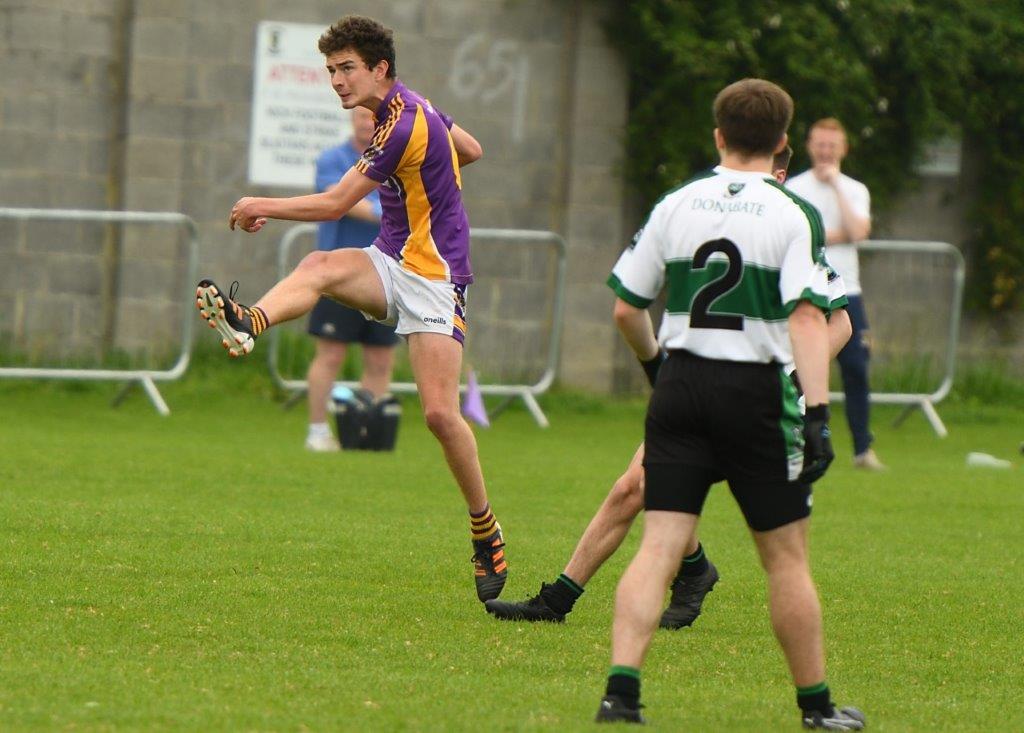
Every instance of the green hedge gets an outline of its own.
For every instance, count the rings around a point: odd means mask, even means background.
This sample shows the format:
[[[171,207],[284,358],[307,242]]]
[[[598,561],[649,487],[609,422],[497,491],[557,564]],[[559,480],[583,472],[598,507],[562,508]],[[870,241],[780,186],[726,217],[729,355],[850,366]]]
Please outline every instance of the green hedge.
[[[794,171],[808,166],[802,143],[809,123],[823,116],[838,116],[849,130],[851,152],[843,170],[868,184],[876,211],[883,212],[916,183],[913,169],[925,143],[947,134],[961,134],[981,171],[972,207],[974,267],[971,286],[977,303],[997,311],[1016,307],[1024,290],[1024,33],[1024,2],[1017,0],[990,3],[967,0],[823,0],[816,2],[725,0],[602,0],[608,7],[607,35],[625,56],[631,72],[631,110],[628,134],[627,176],[646,203],[717,159],[711,138],[711,103],[719,88],[742,77],[757,76],[779,81],[796,100],[796,115],[790,134],[797,152]]]

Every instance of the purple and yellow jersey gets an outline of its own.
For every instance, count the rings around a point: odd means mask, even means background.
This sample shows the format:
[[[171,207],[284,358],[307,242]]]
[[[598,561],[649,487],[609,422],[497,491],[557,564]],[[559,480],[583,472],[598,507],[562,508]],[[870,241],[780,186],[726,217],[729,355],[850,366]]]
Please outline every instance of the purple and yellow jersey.
[[[372,143],[355,165],[356,170],[381,184],[380,197],[383,212],[379,235],[373,244],[398,261],[403,268],[429,279],[464,284],[471,283],[473,279],[469,256],[469,226],[461,195],[461,180],[457,154],[450,134],[451,118],[436,109],[421,96],[397,80],[375,114],[375,133]]]

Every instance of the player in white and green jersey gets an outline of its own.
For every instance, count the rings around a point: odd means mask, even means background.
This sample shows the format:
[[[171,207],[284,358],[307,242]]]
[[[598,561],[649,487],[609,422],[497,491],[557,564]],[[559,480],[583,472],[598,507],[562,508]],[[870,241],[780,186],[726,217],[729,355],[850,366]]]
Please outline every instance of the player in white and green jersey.
[[[542,583],[539,593],[522,601],[489,600],[485,604],[486,610],[500,620],[562,623],[581,597],[587,584],[601,567],[618,549],[628,533],[636,516],[642,511],[644,502],[643,465],[644,452],[642,444],[635,452],[624,473],[619,477],[587,526],[562,572],[550,583]],[[671,588],[671,599],[659,622],[661,628],[677,630],[692,625],[701,613],[705,596],[713,589],[719,578],[718,570],[694,534]],[[830,357],[834,358],[848,341],[852,331],[850,319],[845,310],[847,295],[842,279],[830,268],[828,281],[831,312],[828,325]],[[785,182],[792,150],[788,145],[785,150],[774,155],[772,176],[780,183]],[[661,364],[666,354],[662,351],[643,366],[653,388]],[[633,248],[623,251],[622,258],[632,257]]]
[[[823,258],[823,230],[818,212],[761,171],[737,171],[720,166],[668,194],[656,205],[628,257],[621,258],[613,271],[611,285],[624,302],[644,310],[667,287],[668,299],[658,341],[667,349],[682,349],[705,358],[742,362],[785,364],[793,360],[786,321],[793,307],[802,300],[826,309],[828,305],[827,273]]]
[[[715,138],[722,165],[664,197],[656,206],[630,253],[616,265],[611,282],[617,294],[614,320],[640,361],[650,361],[663,345],[670,355],[660,368],[645,422],[645,529],[640,549],[618,585],[613,633],[612,665],[597,721],[643,722],[639,709],[640,669],[660,614],[661,600],[695,531],[710,485],[725,478],[745,517],[767,573],[772,624],[787,660],[805,728],[861,729],[865,718],[854,708],[835,709],[826,683],[821,611],[806,557],[811,483],[823,475],[833,457],[828,428],[828,273],[823,257],[824,233],[817,211],[772,180],[772,155],[785,147],[793,109],[790,95],[773,83],[749,78],[726,87],[714,100]],[[667,309],[657,341],[646,309],[664,288],[667,292]],[[795,387],[783,369],[791,360],[796,365],[808,405],[801,420]]]

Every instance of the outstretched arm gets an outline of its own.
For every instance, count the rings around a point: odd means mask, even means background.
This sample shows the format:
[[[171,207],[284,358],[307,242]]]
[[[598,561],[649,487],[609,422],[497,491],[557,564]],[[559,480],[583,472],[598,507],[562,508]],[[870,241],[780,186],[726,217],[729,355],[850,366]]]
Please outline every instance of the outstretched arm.
[[[340,219],[380,184],[351,167],[338,183],[322,193],[285,198],[244,197],[233,206],[229,219],[229,227],[233,230],[237,226],[250,233],[258,232],[269,218],[296,221],[330,221]]]
[[[463,167],[481,158],[483,153],[482,148],[478,141],[464,129],[455,124],[450,127],[450,131],[457,154],[460,167]]]

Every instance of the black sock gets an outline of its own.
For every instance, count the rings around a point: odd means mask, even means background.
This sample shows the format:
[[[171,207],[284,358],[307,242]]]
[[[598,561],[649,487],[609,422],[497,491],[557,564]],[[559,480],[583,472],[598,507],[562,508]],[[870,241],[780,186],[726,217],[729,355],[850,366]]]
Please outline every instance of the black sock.
[[[707,571],[709,564],[702,545],[699,543],[696,551],[691,555],[684,557],[680,570],[680,575],[687,577],[691,577],[700,575]]]
[[[544,586],[541,592],[541,596],[550,609],[562,615],[568,614],[572,609],[576,601],[583,593],[584,589],[562,572],[552,584]]]
[[[619,697],[627,707],[636,710],[639,706],[640,684],[640,670],[632,667],[617,665],[613,665],[610,670],[606,690],[606,695]]]
[[[827,683],[824,681],[816,685],[805,687],[797,687],[797,703],[802,711],[817,711],[827,716],[833,715],[834,710],[830,696],[830,691]]]

